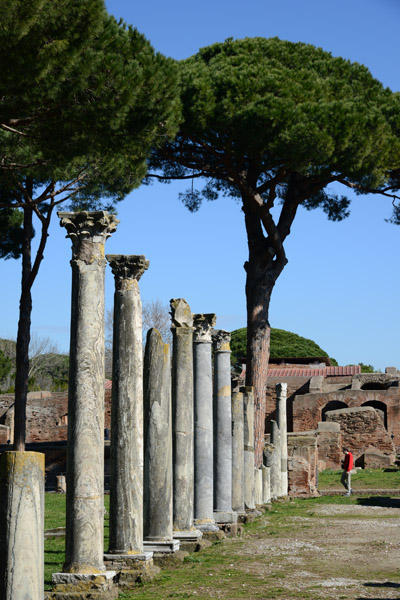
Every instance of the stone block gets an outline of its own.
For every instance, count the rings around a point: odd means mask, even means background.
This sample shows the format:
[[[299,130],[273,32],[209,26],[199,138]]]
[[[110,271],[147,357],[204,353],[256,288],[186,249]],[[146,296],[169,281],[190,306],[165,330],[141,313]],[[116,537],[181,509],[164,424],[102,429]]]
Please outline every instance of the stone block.
[[[213,542],[221,541],[222,540],[226,537],[224,532],[220,529],[216,530],[218,531],[207,531],[203,532],[203,539]]]
[[[168,554],[156,553],[154,555],[154,561],[156,565],[162,568],[167,568],[172,567],[178,565],[183,562],[186,557],[190,555],[188,552],[180,550],[176,552]]]

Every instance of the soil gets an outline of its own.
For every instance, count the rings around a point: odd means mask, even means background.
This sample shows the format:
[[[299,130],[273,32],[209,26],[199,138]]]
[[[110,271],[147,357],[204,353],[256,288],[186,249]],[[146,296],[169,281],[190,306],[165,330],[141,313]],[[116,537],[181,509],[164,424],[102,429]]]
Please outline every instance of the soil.
[[[293,516],[287,518],[283,531],[273,537],[268,536],[268,513],[264,516],[266,536],[249,536],[241,552],[249,558],[253,556],[255,560],[246,563],[246,570],[262,577],[276,573],[281,593],[276,589],[273,596],[266,594],[264,598],[307,598],[314,600],[322,598],[330,600],[400,599],[400,499],[376,498],[379,506],[347,504],[316,505],[305,517]]]

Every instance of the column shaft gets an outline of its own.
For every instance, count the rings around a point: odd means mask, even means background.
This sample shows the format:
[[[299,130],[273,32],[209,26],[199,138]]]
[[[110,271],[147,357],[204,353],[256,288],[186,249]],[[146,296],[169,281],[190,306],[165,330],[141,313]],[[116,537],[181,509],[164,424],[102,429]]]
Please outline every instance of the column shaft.
[[[144,256],[106,255],[115,277],[113,344],[113,377],[111,423],[111,468],[110,487],[109,552],[120,554],[143,554],[143,365],[142,334],[142,306],[138,281],[149,263]]]
[[[71,262],[72,270],[70,369],[68,399],[67,491],[66,506],[66,553],[64,571],[78,573],[94,573],[105,571],[103,560],[104,531],[104,285],[105,269],[104,246],[106,240],[116,228],[116,218],[103,211],[83,213],[59,213],[61,225],[65,226],[72,241],[73,257]]]
[[[254,470],[255,466],[254,455],[254,399],[253,388],[248,386],[240,388],[240,390],[243,394],[244,414],[244,501],[246,509],[255,510],[255,477]]]
[[[240,392],[234,392],[232,395],[232,429],[233,433],[232,438],[232,509],[235,511],[244,511],[244,440],[243,417],[243,394]]]
[[[213,434],[214,444],[214,512],[232,512],[232,417],[231,394],[230,333],[219,329],[213,333],[214,361],[214,397],[213,408],[214,420],[213,424],[214,430]]]
[[[212,373],[211,340],[211,328],[215,325],[216,315],[194,315],[195,334],[194,339],[194,460],[195,464],[194,507],[194,514],[196,525],[200,528],[215,527],[213,513],[213,396]]]
[[[276,400],[277,420],[280,433],[281,457],[281,495],[285,497],[288,493],[288,469],[287,465],[288,461],[287,438],[287,383],[280,383],[276,385]]]
[[[11,452],[5,451],[0,456],[0,597],[4,600],[43,600],[44,563],[44,469],[45,465],[44,454],[32,452]]]
[[[184,299],[172,299],[170,303],[171,307],[173,342],[172,375],[173,453],[173,531],[185,531],[193,529],[194,477],[194,416],[193,393],[193,320],[189,305]]]
[[[172,435],[171,412],[171,381],[169,345],[163,343],[160,333],[155,329],[151,329],[147,335],[144,365],[144,512],[144,539],[150,541],[161,541],[172,540]]]

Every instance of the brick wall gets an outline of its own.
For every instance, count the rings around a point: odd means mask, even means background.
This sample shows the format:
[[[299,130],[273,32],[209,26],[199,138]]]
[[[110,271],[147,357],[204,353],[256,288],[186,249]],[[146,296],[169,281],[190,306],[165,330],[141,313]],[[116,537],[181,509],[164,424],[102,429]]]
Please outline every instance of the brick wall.
[[[348,447],[356,460],[360,458],[368,448],[375,448],[385,455],[389,456],[393,463],[395,459],[395,449],[393,441],[385,428],[381,418],[374,408],[368,407],[355,407],[326,412],[326,417],[328,422],[334,422],[340,425],[343,445]]]
[[[314,496],[318,495],[316,487],[316,470],[318,458],[318,454],[317,437],[315,433],[297,434],[292,433],[288,435],[288,472],[289,496],[294,497]]]
[[[26,443],[32,443],[52,441],[64,441],[67,439],[68,407],[68,396],[66,392],[60,392],[56,393],[48,392],[32,392],[28,394],[27,404],[26,439]],[[13,427],[13,415],[14,395],[10,394],[0,395],[0,424],[9,426],[12,433]],[[105,390],[105,425],[110,431],[111,425],[111,390]]]
[[[341,402],[346,407],[352,408],[361,406],[366,402],[378,402],[386,406],[387,420],[387,430],[390,435],[393,431],[395,445],[400,446],[400,387],[391,387],[387,390],[356,390],[348,389],[332,392],[322,392],[310,394],[297,395],[294,399],[293,404],[293,431],[307,431],[316,429],[319,422],[323,420],[323,409],[330,402]]]

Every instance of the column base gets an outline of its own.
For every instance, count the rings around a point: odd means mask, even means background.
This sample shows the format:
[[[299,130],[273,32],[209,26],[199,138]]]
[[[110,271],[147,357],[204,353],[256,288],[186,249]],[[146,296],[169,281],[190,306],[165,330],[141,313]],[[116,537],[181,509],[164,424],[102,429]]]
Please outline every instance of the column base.
[[[198,529],[193,529],[195,528],[188,530],[179,530],[173,531],[173,539],[179,540],[181,542],[197,542],[201,539],[203,535],[202,532]]]
[[[87,598],[101,600],[113,600],[118,598],[118,587],[116,583],[117,571],[106,571],[101,573],[54,573],[52,576],[53,589],[47,596],[47,600],[63,600],[81,598]]]
[[[120,590],[131,589],[135,584],[149,582],[153,580],[154,576],[158,574],[161,570],[154,564],[153,557],[153,552],[144,552],[140,554],[118,554],[108,553],[104,555],[104,560],[107,567],[114,570],[118,571],[118,586]]]
[[[159,553],[174,553],[180,550],[180,542],[176,539],[171,540],[144,540],[143,544],[144,550],[148,552]]]
[[[214,519],[195,519],[194,522],[194,526],[202,532],[214,532],[219,530],[218,526],[216,524]]]
[[[218,511],[214,511],[214,518],[217,524],[233,523],[237,522],[238,518],[238,516],[237,512],[233,511],[220,511],[216,510]]]

